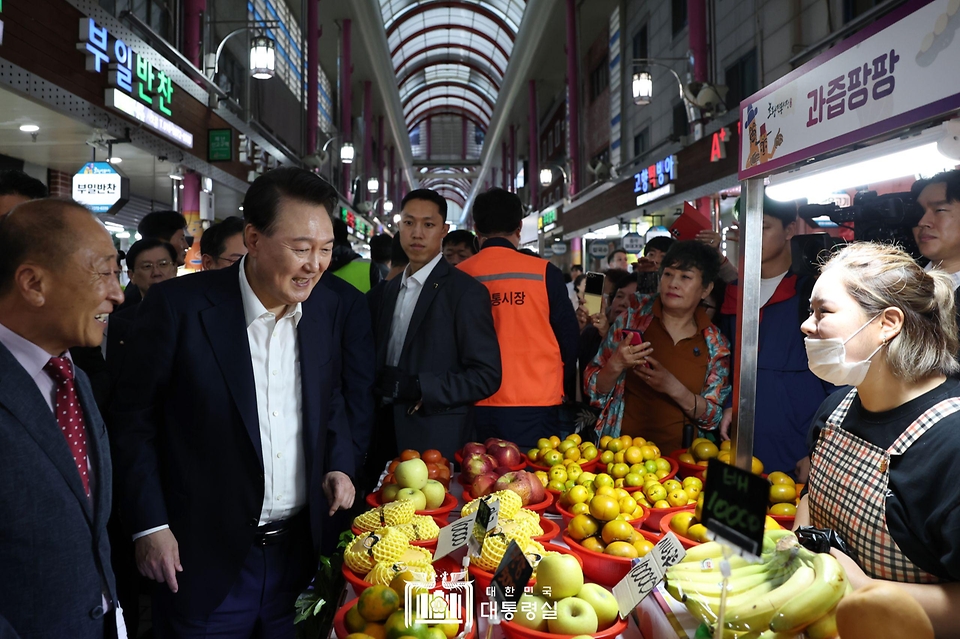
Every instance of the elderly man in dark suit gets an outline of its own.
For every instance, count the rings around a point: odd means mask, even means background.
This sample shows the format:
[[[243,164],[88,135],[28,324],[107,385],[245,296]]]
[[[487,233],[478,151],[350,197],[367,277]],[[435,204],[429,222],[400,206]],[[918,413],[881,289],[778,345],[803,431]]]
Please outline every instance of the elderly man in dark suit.
[[[68,348],[99,346],[108,314],[123,301],[113,240],[100,222],[82,206],[71,201],[39,200],[19,205],[0,219],[0,489],[0,638],[64,637],[94,639],[116,636],[118,630],[117,599],[106,526],[110,515],[112,476],[107,434],[85,374],[73,365]]]
[[[282,168],[264,174],[253,183],[244,198],[246,256],[231,268],[204,272],[154,285],[140,306],[112,413],[117,426],[115,447],[124,518],[134,537],[140,573],[165,585],[155,588],[153,622],[157,637],[293,637],[294,602],[315,572],[324,520],[339,509],[353,505],[355,453],[341,392],[343,310],[340,298],[324,286],[315,286],[330,262],[334,235],[329,214],[336,202],[336,191],[316,175],[302,169]]]
[[[368,475],[375,474],[398,449],[438,449],[449,459],[468,439],[472,425],[472,404],[491,395],[498,390],[501,380],[500,351],[486,288],[472,277],[449,265],[442,256],[442,241],[448,230],[446,201],[435,190],[419,189],[410,192],[403,198],[399,234],[409,263],[403,274],[387,283],[378,307],[374,309],[374,327],[377,346],[377,378],[375,392],[381,401],[377,427],[378,433],[372,444],[367,466]]]

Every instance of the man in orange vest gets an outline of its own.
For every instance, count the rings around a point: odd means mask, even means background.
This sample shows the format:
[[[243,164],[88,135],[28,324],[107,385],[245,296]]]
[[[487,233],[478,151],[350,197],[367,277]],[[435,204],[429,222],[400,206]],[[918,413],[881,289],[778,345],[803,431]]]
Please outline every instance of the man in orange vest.
[[[489,291],[495,327],[500,345],[503,372],[500,389],[488,398],[476,403],[475,417],[478,439],[482,441],[489,437],[500,437],[517,443],[522,449],[534,447],[538,438],[560,433],[559,408],[565,393],[565,380],[571,380],[566,395],[573,397],[579,328],[560,269],[547,261],[518,251],[524,211],[520,199],[506,190],[494,188],[478,196],[473,207],[474,224],[481,243],[480,253],[460,263],[459,268],[482,282]]]

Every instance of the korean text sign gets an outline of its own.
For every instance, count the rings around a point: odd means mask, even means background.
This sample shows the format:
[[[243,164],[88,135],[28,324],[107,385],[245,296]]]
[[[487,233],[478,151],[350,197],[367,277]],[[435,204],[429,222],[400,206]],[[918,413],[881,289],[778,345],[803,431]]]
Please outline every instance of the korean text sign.
[[[825,153],[960,107],[960,85],[955,80],[960,57],[960,13],[949,0],[917,0],[891,13],[885,18],[742,102],[739,178],[743,180]]]

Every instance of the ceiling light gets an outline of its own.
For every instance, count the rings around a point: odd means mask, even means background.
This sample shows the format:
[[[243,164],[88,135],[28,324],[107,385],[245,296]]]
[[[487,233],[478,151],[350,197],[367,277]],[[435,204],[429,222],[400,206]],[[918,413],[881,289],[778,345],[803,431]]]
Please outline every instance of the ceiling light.
[[[242,205],[238,207],[238,209],[241,213],[244,209],[244,208]]]
[[[116,233],[116,237],[119,239],[129,239],[131,234],[127,231],[121,231],[123,232]]]
[[[250,56],[249,55],[251,76],[256,79],[268,79],[274,77],[276,58],[276,45],[274,41],[268,37],[261,35],[251,39]]]
[[[648,72],[633,73],[632,80],[632,95],[635,104],[639,106],[647,105],[651,102],[653,86],[652,81],[652,75]]]
[[[393,211],[394,206],[393,201],[388,199],[383,202],[383,208],[384,212],[389,213]]]
[[[350,164],[354,161],[355,157],[355,148],[353,144],[348,141],[341,146],[340,151],[340,159],[343,164]]]
[[[366,186],[369,193],[374,194],[379,191],[379,181],[376,177],[372,177],[368,179]]]
[[[539,178],[541,186],[548,186],[552,183],[554,179],[553,174],[553,170],[547,167],[540,170],[539,174]]]
[[[138,232],[136,232],[134,238],[135,236],[135,240],[139,241],[139,240],[143,239],[141,234]]]
[[[395,223],[399,223],[401,219],[401,215],[398,213],[393,216],[393,222]]]
[[[23,132],[32,133],[38,132],[41,128],[35,124],[23,124],[25,125],[20,125],[19,130]]]
[[[114,156],[115,157],[108,157],[106,161],[111,164],[119,164],[123,161],[122,158]]]

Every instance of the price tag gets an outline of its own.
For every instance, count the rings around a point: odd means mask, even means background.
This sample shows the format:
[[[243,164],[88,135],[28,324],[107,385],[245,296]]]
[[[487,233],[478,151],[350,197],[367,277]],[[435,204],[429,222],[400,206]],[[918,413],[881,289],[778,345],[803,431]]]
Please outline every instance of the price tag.
[[[468,542],[469,553],[479,557],[482,547],[483,541],[487,533],[492,530],[497,526],[500,506],[498,498],[493,497],[487,497],[480,500],[475,516],[475,522],[473,528],[473,534],[469,537]]]
[[[434,561],[435,561],[451,553],[467,544],[473,530],[475,523],[477,511],[457,520],[451,524],[441,529],[438,536],[437,548],[434,555]]]
[[[716,539],[733,547],[742,555],[749,558],[759,558],[763,540],[764,527],[769,491],[769,483],[759,476],[715,459],[710,459],[707,471],[707,479],[703,489],[704,499],[701,522]]]
[[[681,561],[685,555],[685,551],[676,536],[671,532],[658,542],[652,551],[642,558],[635,560],[633,566],[626,576],[615,586],[612,591],[617,601],[621,618],[625,618],[648,595],[652,592],[663,578],[667,568]]]
[[[495,587],[494,596],[498,603],[497,610],[515,609],[518,602],[533,573],[533,568],[520,547],[515,541],[511,541],[494,575],[492,583]],[[504,603],[510,604],[505,607]]]

